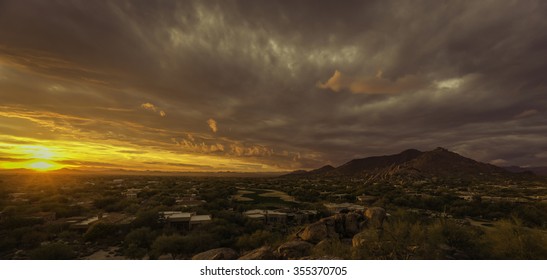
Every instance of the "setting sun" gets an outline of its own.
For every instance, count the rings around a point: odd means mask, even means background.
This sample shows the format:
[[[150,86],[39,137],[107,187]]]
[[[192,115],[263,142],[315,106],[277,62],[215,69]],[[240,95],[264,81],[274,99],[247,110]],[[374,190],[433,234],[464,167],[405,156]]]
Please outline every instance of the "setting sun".
[[[57,169],[59,169],[59,166],[53,163],[44,161],[36,161],[29,164],[28,163],[28,168],[37,171],[49,171]]]

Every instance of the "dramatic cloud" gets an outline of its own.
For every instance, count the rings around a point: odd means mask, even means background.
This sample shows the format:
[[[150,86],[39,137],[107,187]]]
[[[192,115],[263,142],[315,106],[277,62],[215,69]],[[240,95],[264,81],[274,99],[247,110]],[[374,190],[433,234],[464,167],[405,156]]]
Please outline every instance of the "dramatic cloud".
[[[1,158],[24,160],[20,162],[10,160],[10,166],[21,166],[30,155],[6,147],[31,145],[55,148],[67,158],[58,164],[102,168],[101,162],[115,164],[117,168],[139,169],[196,170],[281,171],[341,164],[353,158],[398,152],[411,147],[426,150],[441,146],[481,161],[512,165],[546,165],[544,153],[547,148],[547,85],[545,81],[547,54],[547,1],[432,1],[274,1],[63,1],[57,2],[0,0],[0,130]],[[82,149],[81,142],[94,149]],[[71,155],[71,148],[81,152]]]
[[[382,77],[382,72],[381,70],[373,77],[354,78],[354,77],[343,76],[340,71],[336,70],[332,77],[325,83],[318,83],[318,87],[324,89],[330,89],[336,92],[346,89],[353,93],[374,94],[392,94],[404,92],[407,92],[418,89],[426,85],[425,81],[417,76],[409,75],[399,78],[395,81],[391,81]]]

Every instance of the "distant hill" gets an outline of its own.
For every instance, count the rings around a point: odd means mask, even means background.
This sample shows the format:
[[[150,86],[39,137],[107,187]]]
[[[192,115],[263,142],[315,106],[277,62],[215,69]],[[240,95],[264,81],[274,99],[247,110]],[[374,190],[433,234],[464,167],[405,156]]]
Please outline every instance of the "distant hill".
[[[547,176],[547,166],[537,167],[526,167],[512,166],[508,166],[503,168],[511,172],[516,173],[531,172],[537,175],[543,176]]]
[[[403,179],[410,179],[415,180],[429,178],[453,178],[464,179],[502,177],[506,176],[510,177],[512,173],[502,168],[490,164],[479,162],[442,148],[437,148],[431,151],[427,151],[423,152],[415,149],[406,150],[398,154],[381,156],[376,156],[359,159],[354,159],[338,167],[327,166],[314,170],[306,172],[301,171],[285,175],[284,177],[291,178],[322,177],[352,177],[365,178],[373,180]]]

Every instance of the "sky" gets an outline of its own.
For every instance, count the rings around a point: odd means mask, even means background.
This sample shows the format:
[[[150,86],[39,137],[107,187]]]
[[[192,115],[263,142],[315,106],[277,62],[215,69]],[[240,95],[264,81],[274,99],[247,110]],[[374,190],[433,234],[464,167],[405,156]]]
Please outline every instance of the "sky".
[[[64,168],[184,171],[218,171],[263,172],[318,168],[326,164],[340,165],[354,158],[397,153],[410,148],[430,150],[440,146],[477,160],[498,165],[547,166],[547,2],[542,0],[508,1],[165,1],[0,1],[0,169],[25,168],[44,170]]]

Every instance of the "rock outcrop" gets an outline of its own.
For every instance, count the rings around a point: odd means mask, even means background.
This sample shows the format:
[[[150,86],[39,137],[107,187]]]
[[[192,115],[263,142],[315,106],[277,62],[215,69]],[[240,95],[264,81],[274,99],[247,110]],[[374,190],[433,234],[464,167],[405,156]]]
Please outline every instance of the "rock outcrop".
[[[267,246],[263,246],[263,247],[258,248],[247,253],[239,258],[239,260],[271,260],[276,259],[271,247]]]
[[[365,218],[367,221],[367,226],[369,227],[378,228],[382,228],[384,220],[386,217],[386,212],[384,208],[378,207],[370,207],[366,209],[365,209],[363,213]]]
[[[381,233],[378,229],[366,229],[362,231],[353,236],[352,241],[352,246],[355,247],[360,247],[368,243],[373,242],[377,242]]]
[[[319,221],[311,224],[306,227],[300,232],[296,235],[299,237],[303,240],[314,243],[317,243],[329,237],[329,233],[328,231],[327,224],[322,220]]]
[[[311,243],[303,241],[295,240],[294,241],[290,241],[283,244],[279,246],[277,250],[280,256],[281,257],[285,259],[298,259],[309,255],[310,251],[313,246]]]
[[[297,237],[303,240],[316,244],[322,241],[322,240],[335,238],[339,239],[344,238],[351,238],[369,225],[379,228],[382,224],[385,217],[385,210],[379,207],[375,207],[363,213],[354,212],[344,213],[340,213],[320,220],[307,226],[299,232],[297,233]]]
[[[191,260],[233,260],[238,258],[238,253],[234,250],[230,248],[218,248],[210,250],[198,254],[193,256]]]
[[[363,220],[363,216],[359,215],[360,214],[353,212],[349,212],[351,213],[346,214],[344,218],[344,236],[347,237],[351,237],[359,232],[362,228],[361,223]]]

